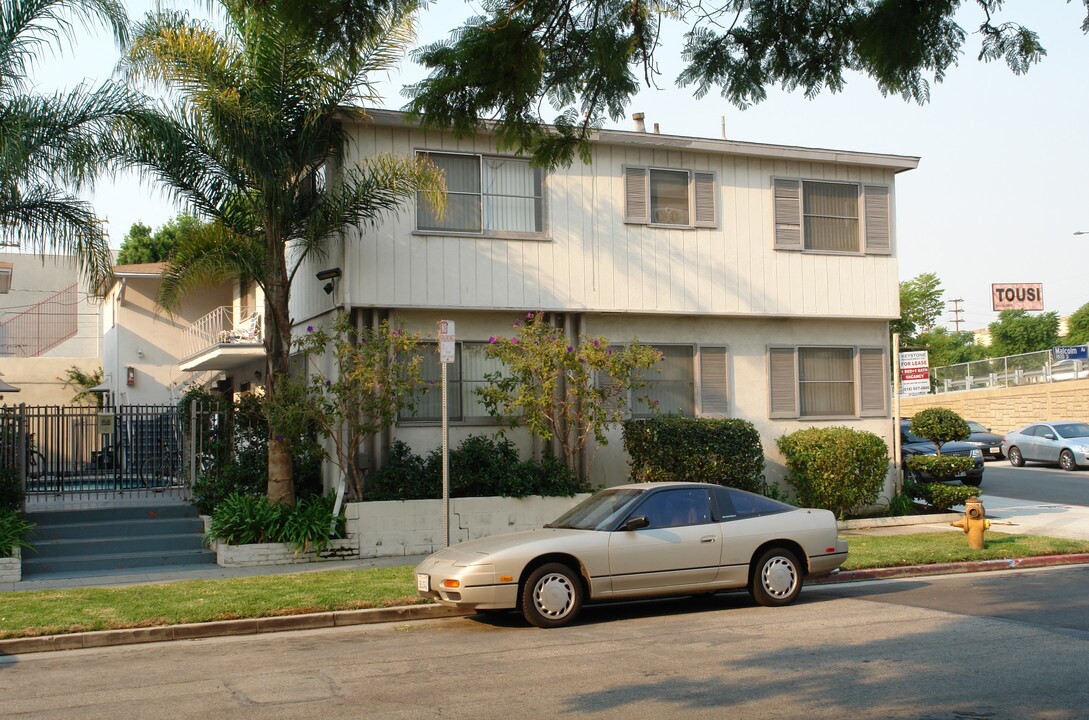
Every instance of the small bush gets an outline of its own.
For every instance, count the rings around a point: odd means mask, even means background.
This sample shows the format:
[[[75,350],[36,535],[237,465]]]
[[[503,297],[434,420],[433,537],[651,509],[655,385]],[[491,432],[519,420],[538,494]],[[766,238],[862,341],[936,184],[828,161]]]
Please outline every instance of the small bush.
[[[789,471],[787,479],[796,489],[802,505],[830,509],[842,520],[852,509],[875,503],[883,488],[889,465],[888,449],[884,440],[870,432],[858,431],[846,427],[805,428],[779,438],[777,445],[785,457]]]
[[[627,420],[623,426],[623,442],[630,459],[631,477],[635,482],[645,482],[671,480],[715,483],[759,493],[765,490],[763,475],[765,459],[759,435],[752,423],[738,419],[687,418],[678,416],[660,416],[647,419]]]
[[[299,500],[295,507],[271,502],[266,498],[242,495],[231,495],[222,501],[213,512],[206,540],[219,539],[235,545],[276,542],[291,544],[296,548],[296,552],[304,552],[311,547],[320,550],[328,545],[333,517],[332,510],[334,501],[332,497],[312,496]],[[343,526],[340,520],[338,530]]]
[[[32,548],[27,541],[35,525],[26,521],[20,513],[9,509],[0,509],[0,557],[12,557],[14,547]]]
[[[450,497],[523,497],[531,495],[554,496],[570,496],[586,489],[561,461],[547,453],[539,463],[533,460],[522,461],[513,442],[501,435],[496,437],[470,436],[449,453]],[[364,500],[399,500],[440,498],[442,491],[441,449],[433,449],[423,459],[402,441],[394,441],[387,461],[366,483]]]
[[[944,479],[954,478],[957,473],[966,472],[974,467],[974,459],[968,456],[959,456],[916,455],[907,457],[904,464],[915,473],[922,473],[933,478]]]
[[[20,480],[18,471],[13,468],[0,468],[0,511],[5,510],[18,511],[22,509],[24,494]]]
[[[934,508],[941,511],[946,511],[956,505],[962,505],[971,497],[979,495],[979,491],[976,487],[949,485],[938,482],[927,482],[921,483],[910,481],[904,483],[904,494],[921,499]]]
[[[944,443],[952,441],[963,440],[969,437],[970,430],[966,422],[956,413],[944,407],[932,407],[918,412],[912,417],[910,429],[912,434],[928,439],[937,446],[939,456],[941,452],[941,447]]]

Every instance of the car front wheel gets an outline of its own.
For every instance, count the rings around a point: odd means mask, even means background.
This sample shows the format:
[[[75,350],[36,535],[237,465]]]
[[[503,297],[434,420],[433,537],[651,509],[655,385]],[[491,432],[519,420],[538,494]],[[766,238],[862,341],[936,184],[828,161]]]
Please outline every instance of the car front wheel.
[[[1024,464],[1024,460],[1019,449],[1016,447],[1011,447],[1007,454],[1010,464],[1015,467],[1022,467]]]
[[[560,563],[550,563],[541,566],[532,572],[522,587],[522,608],[525,619],[532,625],[542,628],[553,628],[562,626],[574,620],[580,610],[582,602],[582,587],[578,575],[567,566]]]
[[[771,548],[760,556],[753,566],[750,592],[754,600],[762,606],[779,606],[786,605],[794,601],[801,591],[803,574],[799,561],[793,553],[783,548]]]
[[[1072,452],[1068,450],[1063,450],[1060,455],[1059,460],[1061,468],[1066,471],[1073,471],[1077,469],[1077,464],[1074,456]]]

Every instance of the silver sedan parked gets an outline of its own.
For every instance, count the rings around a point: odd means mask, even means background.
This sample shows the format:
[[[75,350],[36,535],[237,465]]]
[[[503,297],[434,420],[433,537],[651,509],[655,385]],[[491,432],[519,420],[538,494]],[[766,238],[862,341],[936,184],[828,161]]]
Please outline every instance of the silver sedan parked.
[[[1006,434],[1003,441],[1003,452],[1014,467],[1024,466],[1025,461],[1035,461],[1057,463],[1065,470],[1070,471],[1089,464],[1089,424],[1079,421],[1060,421],[1035,423]]]
[[[693,483],[645,483],[610,488],[593,495],[542,529],[487,537],[462,543],[431,555],[416,567],[417,593],[442,603],[482,613],[520,609],[528,622],[539,627],[556,627],[572,622],[585,602],[709,593],[746,587],[758,603],[769,606],[785,605],[797,599],[805,577],[833,573],[847,558],[847,541],[837,537],[836,517],[828,510],[800,509],[759,495],[716,485]]]

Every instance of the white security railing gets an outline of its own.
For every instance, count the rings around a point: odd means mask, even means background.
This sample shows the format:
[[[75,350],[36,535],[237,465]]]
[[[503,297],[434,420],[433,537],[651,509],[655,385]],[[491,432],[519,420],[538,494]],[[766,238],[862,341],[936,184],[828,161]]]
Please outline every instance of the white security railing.
[[[1076,379],[1089,376],[1089,363],[1079,360],[1066,360],[1054,361],[1050,350],[1040,351],[933,368],[931,376],[934,392],[939,393],[999,387],[1011,387]]]
[[[241,308],[238,312],[239,321],[235,323],[235,309],[231,306],[221,306],[199,319],[187,328],[184,333],[185,357],[189,357],[222,345],[259,345],[263,343],[263,323],[260,314],[247,308]]]

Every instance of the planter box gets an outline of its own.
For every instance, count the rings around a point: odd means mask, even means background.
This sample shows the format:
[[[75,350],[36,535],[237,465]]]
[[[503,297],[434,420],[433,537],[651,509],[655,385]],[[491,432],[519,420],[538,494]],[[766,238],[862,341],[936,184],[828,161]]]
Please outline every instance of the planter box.
[[[16,583],[21,581],[21,549],[15,546],[12,557],[0,558],[0,582],[9,582]]]
[[[347,532],[349,537],[357,539],[360,557],[369,558],[429,554],[443,548],[441,525],[442,501],[427,500],[362,502],[346,504]],[[449,512],[450,544],[456,544],[470,539],[537,528],[553,520],[590,495],[585,493],[570,497],[543,497],[509,498],[499,497],[451,499]]]
[[[244,567],[300,564],[318,561],[351,559],[359,556],[359,549],[354,539],[335,539],[319,554],[312,550],[305,553],[297,553],[292,545],[281,543],[267,543],[243,545],[233,545],[220,541],[216,541],[217,564],[222,567]]]

